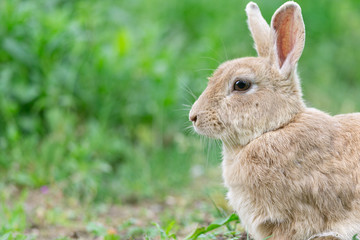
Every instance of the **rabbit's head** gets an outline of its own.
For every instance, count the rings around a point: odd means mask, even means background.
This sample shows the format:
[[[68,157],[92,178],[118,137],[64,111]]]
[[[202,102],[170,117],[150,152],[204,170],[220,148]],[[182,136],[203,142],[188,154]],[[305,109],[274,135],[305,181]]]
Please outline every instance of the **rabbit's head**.
[[[251,1],[246,8],[249,28],[253,37],[258,57],[249,57],[231,60],[221,64],[209,79],[207,87],[192,107],[189,116],[197,133],[213,138],[220,139],[227,144],[244,145],[264,133],[281,127],[292,120],[296,114],[302,111],[305,106],[303,102],[299,79],[296,73],[296,66],[304,47],[305,36],[304,25],[299,5],[294,2],[287,2],[278,9],[273,16],[270,27],[262,16],[259,7]]]

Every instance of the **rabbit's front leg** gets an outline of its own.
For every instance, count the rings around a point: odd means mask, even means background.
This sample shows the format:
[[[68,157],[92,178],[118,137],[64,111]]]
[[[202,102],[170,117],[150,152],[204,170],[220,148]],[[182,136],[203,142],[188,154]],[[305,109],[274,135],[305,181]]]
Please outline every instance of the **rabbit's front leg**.
[[[291,234],[287,231],[284,229],[289,229],[289,227],[286,227],[281,224],[272,222],[270,221],[266,221],[264,222],[258,226],[257,231],[258,236],[255,237],[255,239],[260,239],[260,240],[264,239],[275,240],[287,240],[292,239]]]

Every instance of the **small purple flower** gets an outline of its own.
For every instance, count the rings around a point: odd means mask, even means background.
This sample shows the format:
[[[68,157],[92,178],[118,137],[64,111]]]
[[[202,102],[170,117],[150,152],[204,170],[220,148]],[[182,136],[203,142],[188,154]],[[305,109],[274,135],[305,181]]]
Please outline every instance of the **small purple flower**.
[[[48,186],[45,185],[41,187],[40,190],[42,194],[46,194],[50,191],[49,190]]]

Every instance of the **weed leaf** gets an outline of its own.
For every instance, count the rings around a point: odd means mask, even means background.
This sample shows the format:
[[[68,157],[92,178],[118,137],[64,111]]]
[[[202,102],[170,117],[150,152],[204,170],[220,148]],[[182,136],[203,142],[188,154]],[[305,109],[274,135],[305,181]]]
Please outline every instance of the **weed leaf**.
[[[239,217],[234,213],[227,218],[223,220],[217,220],[215,221],[207,227],[201,227],[196,229],[191,235],[186,237],[185,240],[192,240],[197,239],[197,237],[201,235],[209,232],[220,227],[224,226],[229,223],[235,221],[239,222]]]

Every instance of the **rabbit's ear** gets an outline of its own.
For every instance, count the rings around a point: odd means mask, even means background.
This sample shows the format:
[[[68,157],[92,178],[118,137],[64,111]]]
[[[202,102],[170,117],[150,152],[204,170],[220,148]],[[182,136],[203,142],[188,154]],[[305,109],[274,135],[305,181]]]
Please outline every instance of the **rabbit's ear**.
[[[248,25],[255,43],[255,48],[259,56],[265,57],[269,55],[270,49],[270,27],[263,17],[257,4],[253,2],[249,2],[246,7],[246,11],[248,19]]]
[[[278,66],[283,73],[288,73],[294,69],[302,53],[304,47],[305,41],[305,29],[300,6],[296,3],[291,1],[282,5],[275,13],[272,18],[271,24],[274,35],[274,45],[275,50],[274,52],[276,61]]]

